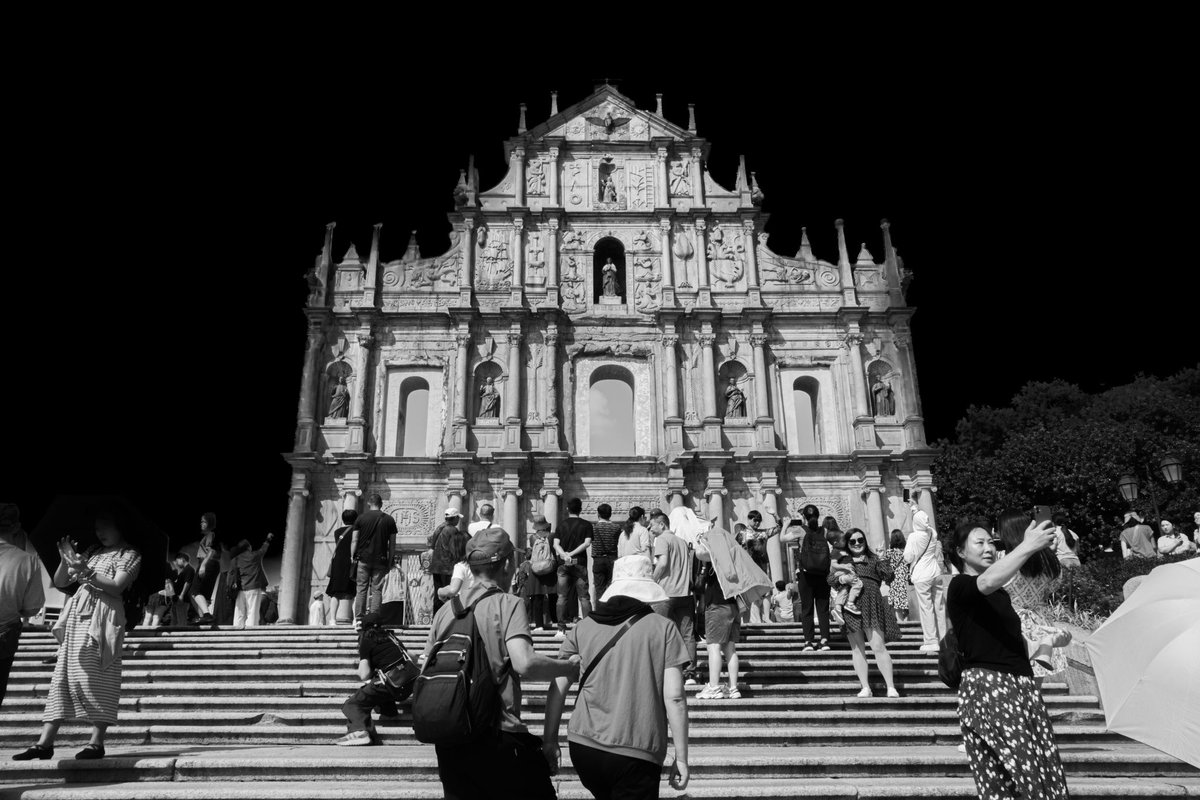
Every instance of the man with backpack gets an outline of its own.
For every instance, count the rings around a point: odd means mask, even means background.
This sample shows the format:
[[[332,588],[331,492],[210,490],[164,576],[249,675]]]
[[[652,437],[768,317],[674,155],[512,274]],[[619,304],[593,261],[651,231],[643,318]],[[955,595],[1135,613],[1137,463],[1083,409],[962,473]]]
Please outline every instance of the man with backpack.
[[[433,551],[429,570],[432,576],[434,585],[433,608],[435,613],[444,601],[438,591],[451,583],[455,565],[452,542],[458,539],[467,538],[458,526],[459,514],[457,509],[450,507],[444,513],[444,520],[427,539],[427,545]]]
[[[820,515],[816,506],[809,504],[802,509],[803,523],[792,519],[787,530],[781,537],[781,542],[801,541],[796,572],[797,584],[801,601],[801,618],[806,642],[803,649],[807,651],[831,649],[829,643],[830,633],[829,618],[830,590],[827,578],[831,564],[829,544],[819,523]],[[819,642],[815,639],[813,617],[814,607],[820,624],[821,638]]]
[[[578,659],[560,660],[535,653],[523,602],[507,592],[516,569],[515,550],[507,532],[493,526],[474,535],[468,544],[466,560],[476,582],[440,608],[434,616],[425,649],[423,673],[416,679],[412,707],[414,732],[419,741],[435,744],[444,795],[449,800],[517,797],[535,800],[556,798],[541,740],[529,733],[519,714],[521,703],[521,678],[550,682],[557,678],[577,679],[579,672]]]

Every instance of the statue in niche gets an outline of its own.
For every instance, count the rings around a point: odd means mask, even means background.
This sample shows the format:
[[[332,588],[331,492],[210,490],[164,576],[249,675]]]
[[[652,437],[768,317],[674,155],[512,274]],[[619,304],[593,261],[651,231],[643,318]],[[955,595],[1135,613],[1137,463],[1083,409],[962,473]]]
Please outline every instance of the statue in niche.
[[[482,419],[495,419],[499,417],[499,404],[500,396],[494,384],[494,379],[489,376],[480,390],[480,403],[478,417]]]
[[[730,377],[727,388],[725,392],[726,406],[725,417],[730,418],[744,418],[746,414],[744,393],[737,386],[736,378]]]
[[[327,415],[327,419],[344,419],[348,417],[349,399],[349,394],[345,376],[338,376],[336,384],[331,394]]]
[[[610,203],[617,203],[617,195],[615,185],[612,179],[605,175],[601,180],[600,191],[600,198],[601,202]]]
[[[874,416],[879,417],[895,416],[895,404],[894,393],[889,382],[880,374],[872,384],[871,391],[874,408]]]
[[[619,294],[619,290],[617,282],[617,268],[610,257],[606,261],[602,268],[602,294],[607,297],[614,297]]]

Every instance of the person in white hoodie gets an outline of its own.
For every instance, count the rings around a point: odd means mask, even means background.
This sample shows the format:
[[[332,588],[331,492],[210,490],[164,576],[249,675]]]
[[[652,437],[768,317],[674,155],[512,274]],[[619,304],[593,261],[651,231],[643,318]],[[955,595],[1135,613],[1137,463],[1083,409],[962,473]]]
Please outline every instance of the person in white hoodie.
[[[945,600],[944,590],[938,579],[944,574],[942,550],[936,531],[930,522],[928,514],[918,506],[914,495],[910,506],[913,522],[913,530],[905,545],[904,560],[910,567],[910,576],[917,602],[924,640],[920,649],[924,651],[938,651],[940,638],[946,633]]]

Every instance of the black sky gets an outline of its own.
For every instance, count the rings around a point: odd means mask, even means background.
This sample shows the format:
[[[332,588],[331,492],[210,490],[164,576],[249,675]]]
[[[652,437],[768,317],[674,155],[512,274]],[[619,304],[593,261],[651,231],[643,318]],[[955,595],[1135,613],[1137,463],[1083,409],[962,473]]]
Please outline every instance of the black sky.
[[[279,454],[291,448],[303,351],[304,272],[318,253],[325,223],[335,219],[338,256],[353,239],[364,251],[374,222],[383,222],[383,258],[400,257],[414,228],[426,256],[447,248],[452,189],[471,152],[488,189],[505,173],[501,142],[516,131],[518,102],[526,102],[530,127],[547,118],[551,88],[564,108],[584,98],[604,72],[507,74],[466,79],[435,66],[399,65],[367,82],[270,72],[221,74],[191,68],[166,80],[147,66],[121,77],[81,74],[60,92],[40,92],[16,118],[38,118],[12,167],[35,179],[19,183],[2,324],[8,351],[3,410],[7,434],[2,498],[18,501],[32,524],[57,491],[118,491],[136,499],[181,542],[192,533],[201,511],[216,510],[228,529],[282,532],[288,471]],[[912,326],[928,434],[945,437],[970,403],[1003,403],[1027,380],[1060,377],[1093,389],[1128,381],[1139,372],[1167,375],[1197,362],[1193,228],[1183,190],[1194,183],[1192,134],[1170,119],[1175,90],[1166,80],[1142,81],[1119,71],[1069,69],[1022,79],[998,65],[980,69],[944,65],[906,72],[877,69],[859,78],[781,70],[718,79],[690,71],[610,79],[642,108],[654,109],[655,92],[664,93],[666,117],[686,125],[688,102],[696,103],[699,132],[712,143],[709,167],[717,182],[730,187],[742,153],[766,194],[771,248],[791,255],[805,225],[817,256],[836,262],[835,218],[845,218],[852,259],[863,241],[882,260],[879,219],[889,218],[895,243],[915,276],[908,300],[919,309]]]

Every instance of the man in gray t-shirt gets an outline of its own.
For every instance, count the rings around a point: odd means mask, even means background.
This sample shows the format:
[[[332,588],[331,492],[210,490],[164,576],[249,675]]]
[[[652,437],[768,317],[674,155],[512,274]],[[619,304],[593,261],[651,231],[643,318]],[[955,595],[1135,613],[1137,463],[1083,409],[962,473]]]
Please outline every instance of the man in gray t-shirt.
[[[694,635],[695,601],[690,586],[693,556],[686,542],[669,531],[669,518],[660,511],[650,517],[650,530],[653,537],[652,548],[654,564],[653,577],[670,599],[651,604],[656,613],[666,617],[676,624],[687,648],[690,662],[684,673],[685,683],[689,685],[695,684],[696,654],[696,643]]]
[[[1159,555],[1154,543],[1152,529],[1147,525],[1134,512],[1130,512],[1125,515],[1125,527],[1120,536],[1121,547],[1124,558],[1129,558],[1135,556],[1146,558],[1154,558]]]

